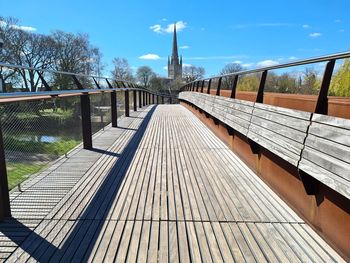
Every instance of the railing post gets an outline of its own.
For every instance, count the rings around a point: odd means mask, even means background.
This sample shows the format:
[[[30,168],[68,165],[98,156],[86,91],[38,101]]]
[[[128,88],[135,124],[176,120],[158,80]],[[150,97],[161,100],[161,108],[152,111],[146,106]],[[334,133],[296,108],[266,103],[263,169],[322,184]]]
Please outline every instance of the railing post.
[[[216,96],[220,96],[221,86],[222,81],[222,77],[219,78],[217,89],[216,92]]]
[[[335,60],[330,60],[326,65],[321,85],[315,109],[315,113],[327,115],[328,113],[328,92],[331,81],[332,76],[335,64]]]
[[[156,96],[157,104],[159,104],[159,95],[157,94]]]
[[[11,217],[11,212],[9,194],[7,172],[5,155],[1,123],[0,124],[0,221],[5,218],[7,217]]]
[[[264,92],[265,84],[268,72],[267,70],[264,70],[261,77],[258,91],[256,99],[257,104],[258,103],[263,103]]]
[[[128,117],[130,116],[129,111],[129,91],[127,90],[125,90],[125,116]]]
[[[199,86],[200,82],[198,81],[197,80],[196,92],[200,91],[199,90]]]
[[[204,86],[205,84],[205,80],[203,80],[202,83],[201,87],[201,91],[199,92],[203,93]]]
[[[133,105],[134,111],[137,111],[137,94],[136,90],[133,90]]]
[[[232,88],[231,94],[231,98],[236,98],[236,90],[238,81],[238,77],[240,76],[236,75],[234,77],[234,81],[233,79],[231,90]]]
[[[152,94],[153,105],[154,103],[155,105],[155,94]]]
[[[207,90],[207,94],[210,94],[210,91],[212,79],[209,79]]]
[[[111,98],[111,119],[112,127],[117,127],[117,100],[116,91],[112,91],[110,94]]]
[[[162,96],[162,104],[166,103],[164,101],[164,96]]]
[[[80,96],[81,107],[82,125],[83,143],[84,149],[92,149],[92,138],[91,119],[90,98],[88,94],[87,93]]]
[[[172,97],[170,95],[169,100],[169,104],[172,104]]]

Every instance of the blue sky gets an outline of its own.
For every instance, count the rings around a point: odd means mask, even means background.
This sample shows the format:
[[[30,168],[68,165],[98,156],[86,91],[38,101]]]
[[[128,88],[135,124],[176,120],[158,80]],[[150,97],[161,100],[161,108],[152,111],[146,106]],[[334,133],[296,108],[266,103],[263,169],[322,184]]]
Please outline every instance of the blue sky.
[[[151,66],[153,70],[162,76],[166,75],[167,56],[171,54],[172,37],[171,24],[178,20],[180,30],[178,34],[179,50],[184,58],[184,63],[204,67],[208,76],[216,74],[229,62],[238,62],[249,68],[260,66],[287,62],[292,60],[311,57],[348,50],[350,46],[350,0],[317,0],[227,1],[185,1],[181,0],[173,1],[161,0],[137,1],[133,0],[115,1],[110,0],[88,1],[58,0],[54,1],[42,0],[0,0],[0,15],[20,18],[20,25],[34,28],[37,33],[49,33],[54,30],[58,29],[70,32],[83,32],[89,34],[92,44],[99,47],[103,54],[103,61],[108,65],[106,75],[111,67],[111,60],[115,57],[126,57],[133,68],[145,65]],[[146,57],[154,59],[141,59],[146,54],[152,54]]]

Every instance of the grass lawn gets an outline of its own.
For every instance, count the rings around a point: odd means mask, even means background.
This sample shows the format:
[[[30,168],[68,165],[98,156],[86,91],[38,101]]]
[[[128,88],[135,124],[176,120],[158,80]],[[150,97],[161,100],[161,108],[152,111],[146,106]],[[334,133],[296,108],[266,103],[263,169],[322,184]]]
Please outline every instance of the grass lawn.
[[[24,152],[28,152],[28,154],[33,155],[41,153],[42,154],[47,154],[57,156],[57,158],[68,152],[81,142],[74,140],[60,141],[52,143],[32,142],[25,142],[14,140],[12,142],[12,146],[15,146],[14,149],[19,150],[23,153]],[[11,161],[7,162],[8,183],[10,190],[25,180],[32,175],[41,171],[48,165],[48,161],[37,162],[23,161],[22,159],[22,163],[20,160],[15,162]]]
[[[46,164],[40,164],[20,163],[8,162],[7,165],[8,176],[8,180],[9,188],[10,190],[26,179],[31,175],[39,172],[44,168],[45,168]]]

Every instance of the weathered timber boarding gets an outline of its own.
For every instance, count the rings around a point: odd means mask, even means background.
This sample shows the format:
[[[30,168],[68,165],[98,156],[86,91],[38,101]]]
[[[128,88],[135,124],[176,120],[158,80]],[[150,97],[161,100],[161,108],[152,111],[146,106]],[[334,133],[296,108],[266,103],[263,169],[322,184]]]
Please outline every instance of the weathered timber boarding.
[[[180,92],[179,98],[187,101],[200,108],[206,112],[219,120],[225,124],[231,127],[245,136],[247,135],[249,126],[251,120],[254,103],[247,101],[222,97],[218,96],[214,96],[207,94],[188,92]]]
[[[350,199],[350,120],[326,116],[325,115],[313,114],[312,121],[306,140],[299,168],[300,169],[309,174],[321,182]]]
[[[307,112],[290,109],[258,103],[250,103],[252,110],[246,111],[247,107],[241,107],[237,112],[237,104],[244,103],[236,99],[226,98],[211,95],[192,92],[181,92],[179,98],[193,104],[247,137],[255,143],[263,147],[329,187],[350,199],[350,120]],[[245,117],[244,129],[237,120],[242,118],[242,111],[245,111]],[[233,124],[226,121],[231,118],[236,120]]]
[[[301,219],[221,141],[200,121],[190,111],[179,105],[150,106],[139,115],[130,117],[131,122],[121,130],[130,136],[118,137],[113,142],[109,136],[101,134],[99,138],[110,145],[74,185],[41,220],[25,228],[28,234],[19,242],[9,234],[10,230],[0,223],[1,237],[12,242],[13,248],[9,249],[0,243],[1,258],[10,262],[59,262],[156,262],[245,262],[344,262],[337,253],[324,241]],[[32,189],[33,194],[40,193],[40,189]],[[24,193],[32,188],[28,186]]]
[[[308,127],[310,124],[311,113],[278,107],[259,103],[255,103],[248,134],[247,137],[288,162],[297,167],[301,154]]]

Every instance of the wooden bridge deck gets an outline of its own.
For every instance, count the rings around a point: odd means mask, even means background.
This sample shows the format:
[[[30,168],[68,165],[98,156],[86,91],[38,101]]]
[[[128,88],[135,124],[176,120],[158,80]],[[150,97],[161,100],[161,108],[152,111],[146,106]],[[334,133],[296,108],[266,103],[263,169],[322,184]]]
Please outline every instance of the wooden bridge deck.
[[[202,261],[235,262],[342,262],[340,256],[300,218],[203,124],[191,112],[179,105],[161,105],[148,107],[119,122],[120,128],[107,128],[95,136],[93,152],[78,148],[36,177],[26,182],[22,188],[23,192],[15,191],[10,195],[14,218],[0,224],[0,261],[17,262],[62,262],[79,261],[158,262],[198,262]]]

